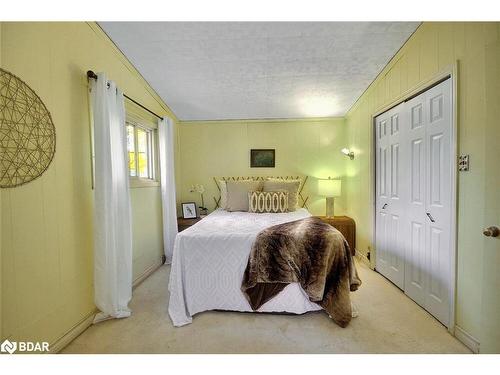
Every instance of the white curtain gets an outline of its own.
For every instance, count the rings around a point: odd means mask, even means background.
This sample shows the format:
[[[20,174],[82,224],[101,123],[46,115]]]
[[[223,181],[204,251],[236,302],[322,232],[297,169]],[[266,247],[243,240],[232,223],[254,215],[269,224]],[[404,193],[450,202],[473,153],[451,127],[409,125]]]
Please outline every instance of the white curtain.
[[[177,232],[177,216],[176,207],[175,184],[174,155],[174,134],[173,123],[171,119],[165,118],[158,122],[159,145],[160,161],[161,193],[162,199],[163,230],[164,244],[164,250],[167,263],[171,263],[175,239]]]
[[[117,88],[114,82],[108,81],[105,74],[99,72],[97,80],[91,80],[91,90],[94,131],[95,175],[94,263],[95,304],[101,312],[96,315],[94,323],[113,318],[122,318],[130,316],[131,312],[128,305],[132,295],[132,243],[131,212],[125,118],[124,99],[123,95]]]

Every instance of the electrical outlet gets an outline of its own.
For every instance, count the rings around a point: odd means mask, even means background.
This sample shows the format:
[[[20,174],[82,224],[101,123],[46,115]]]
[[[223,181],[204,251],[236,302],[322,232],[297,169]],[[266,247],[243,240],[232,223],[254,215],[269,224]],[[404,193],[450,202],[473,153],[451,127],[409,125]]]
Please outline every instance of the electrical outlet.
[[[460,155],[459,158],[458,163],[458,167],[459,171],[463,172],[464,171],[469,171],[469,156],[468,154],[466,155]]]

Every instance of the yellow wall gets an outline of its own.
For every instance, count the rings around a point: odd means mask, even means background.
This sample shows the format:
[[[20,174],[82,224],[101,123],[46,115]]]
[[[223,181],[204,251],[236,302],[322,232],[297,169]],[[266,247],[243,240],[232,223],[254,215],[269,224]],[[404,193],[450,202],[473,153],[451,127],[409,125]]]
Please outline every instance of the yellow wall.
[[[398,53],[343,119],[268,121],[235,121],[182,123],[176,126],[177,202],[200,199],[187,191],[192,183],[202,183],[208,188],[204,200],[211,209],[216,189],[211,177],[223,175],[277,175],[300,174],[323,178],[330,176],[343,178],[343,195],[336,202],[336,214],[345,213],[356,218],[358,250],[365,251],[372,246],[373,227],[371,186],[373,181],[371,115],[385,105],[432,76],[441,69],[459,60],[459,152],[471,154],[471,171],[459,174],[457,324],[478,339],[480,330],[482,268],[483,264],[481,231],[485,207],[484,192],[494,188],[485,184],[484,122],[486,102],[497,98],[486,97],[488,78],[485,73],[485,51],[488,45],[498,42],[500,27],[498,23],[424,23]],[[42,177],[22,187],[0,191],[1,314],[1,336],[21,340],[47,340],[53,342],[93,311],[92,262],[92,216],[93,194],[90,188],[90,149],[86,70],[104,71],[128,94],[158,113],[172,115],[166,106],[95,24],[75,23],[0,23],[0,65],[20,76],[38,93],[52,114],[57,132],[57,149],[54,161]],[[132,189],[133,214],[138,222],[151,224],[134,229],[134,279],[138,276],[157,255],[161,244],[159,200],[158,188]],[[267,170],[249,168],[249,148],[276,148],[276,168]],[[306,187],[311,213],[324,214],[324,199],[315,196],[315,182],[313,178]],[[355,150],[356,158],[352,162],[338,151],[345,145]]]
[[[164,252],[163,247],[162,216],[162,207],[160,191],[160,187],[140,187],[131,189],[131,200],[133,223],[133,280],[137,280],[141,276],[153,266],[158,265]]]
[[[484,224],[485,191],[499,187],[485,185],[485,123],[486,103],[497,101],[500,94],[496,91],[496,98],[487,97],[485,87],[494,79],[486,75],[485,64],[485,50],[499,40],[500,23],[423,23],[356,103],[346,116],[348,145],[356,151],[356,160],[347,163],[347,211],[357,221],[357,238],[358,250],[366,252],[373,244],[373,193],[370,187],[373,183],[372,152],[373,129],[370,118],[377,110],[390,103],[407,91],[426,81],[443,69],[459,60],[458,81],[458,145],[459,153],[471,154],[471,170],[458,175],[458,228],[457,325],[476,338],[480,338],[483,247],[482,230]]]
[[[167,107],[99,28],[93,23],[4,23],[0,24],[0,44],[1,67],[19,76],[33,88],[42,99],[51,113],[56,127],[57,143],[55,159],[42,177],[24,186],[0,191],[1,213],[2,307],[2,337],[10,337],[16,340],[41,340],[53,343],[94,310],[93,297],[93,194],[91,184],[89,122],[86,71],[91,69],[97,72],[104,71],[126,93],[159,114],[172,116]],[[141,274],[161,246],[160,215],[158,209],[159,197],[158,188],[132,190],[133,222],[146,225],[141,229],[134,228],[134,276]],[[141,252],[142,248],[150,247],[154,250]]]
[[[4,216],[0,214],[0,337],[1,339],[3,336],[3,330],[2,326],[3,318],[3,303],[2,280],[2,216]],[[2,22],[0,22],[0,68],[2,65]],[[0,192],[0,213],[2,212],[2,196]]]
[[[205,204],[210,209],[214,208],[213,196],[219,196],[212,178],[217,176],[302,175],[310,176],[304,190],[304,195],[309,196],[308,207],[313,214],[325,214],[325,199],[316,195],[317,178],[340,178],[344,176],[345,156],[340,153],[341,148],[345,146],[345,121],[341,118],[326,119],[255,121],[220,121],[198,122],[181,122],[180,129],[181,168],[182,174],[181,189],[178,193],[180,200],[185,202],[195,200],[200,203],[199,195],[189,193],[189,187],[193,184],[202,184],[206,187]],[[274,148],[276,152],[276,168],[249,168],[249,156],[251,148]],[[335,200],[336,215],[344,213],[344,196]]]

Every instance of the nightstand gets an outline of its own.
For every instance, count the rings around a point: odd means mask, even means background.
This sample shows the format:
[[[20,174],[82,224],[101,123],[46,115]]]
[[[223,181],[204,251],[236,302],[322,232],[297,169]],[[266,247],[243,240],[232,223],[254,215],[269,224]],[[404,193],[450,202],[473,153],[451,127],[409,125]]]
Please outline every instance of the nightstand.
[[[179,217],[178,219],[177,217],[178,228],[178,232],[180,232],[188,228],[201,220],[202,218],[199,217],[190,219],[185,219],[181,217]]]
[[[346,239],[348,243],[351,250],[352,255],[356,254],[355,253],[356,237],[356,232],[355,223],[353,219],[349,217],[345,216],[336,216],[332,217],[320,216],[316,216],[325,222],[331,225],[341,232]]]

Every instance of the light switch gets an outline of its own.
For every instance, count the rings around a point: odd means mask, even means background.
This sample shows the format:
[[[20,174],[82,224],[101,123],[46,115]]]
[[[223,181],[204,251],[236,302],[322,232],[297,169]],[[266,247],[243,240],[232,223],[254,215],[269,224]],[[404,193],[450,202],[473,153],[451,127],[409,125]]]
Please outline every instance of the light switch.
[[[459,158],[458,163],[458,167],[459,171],[469,171],[469,156],[468,154],[466,155],[460,155]]]

